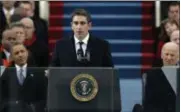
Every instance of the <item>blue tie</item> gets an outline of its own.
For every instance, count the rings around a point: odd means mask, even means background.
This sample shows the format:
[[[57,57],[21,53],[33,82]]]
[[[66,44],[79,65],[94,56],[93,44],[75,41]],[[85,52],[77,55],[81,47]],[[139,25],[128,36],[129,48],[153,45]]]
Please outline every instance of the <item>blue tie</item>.
[[[19,81],[20,85],[24,85],[23,84],[25,78],[23,74],[23,69],[21,67],[19,74]]]

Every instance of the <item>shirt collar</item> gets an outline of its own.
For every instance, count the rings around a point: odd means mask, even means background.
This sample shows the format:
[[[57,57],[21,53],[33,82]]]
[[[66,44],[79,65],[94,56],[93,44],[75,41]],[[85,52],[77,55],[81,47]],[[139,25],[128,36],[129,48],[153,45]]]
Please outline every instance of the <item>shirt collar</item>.
[[[176,90],[177,84],[177,79],[176,81],[177,77],[177,68],[179,67],[175,66],[165,66],[161,68],[163,69],[162,70],[164,74],[170,85],[175,93],[176,95],[177,93],[177,88]]]
[[[88,43],[88,41],[90,37],[89,32],[86,37],[82,40],[83,43],[87,45]],[[76,36],[74,35],[75,44],[77,44],[77,43],[81,41],[79,40],[78,40]]]
[[[13,8],[15,7],[11,8],[10,13],[12,16],[14,14],[15,8]],[[3,10],[6,16],[7,13],[9,11],[3,7]]]
[[[23,65],[23,67],[18,66],[20,65],[15,64],[15,66],[17,69],[17,71],[20,71],[21,67],[24,71],[25,68],[26,70],[27,64]]]
[[[7,59],[9,60],[10,55],[10,51],[9,53],[6,49],[3,49],[3,51],[5,54]]]

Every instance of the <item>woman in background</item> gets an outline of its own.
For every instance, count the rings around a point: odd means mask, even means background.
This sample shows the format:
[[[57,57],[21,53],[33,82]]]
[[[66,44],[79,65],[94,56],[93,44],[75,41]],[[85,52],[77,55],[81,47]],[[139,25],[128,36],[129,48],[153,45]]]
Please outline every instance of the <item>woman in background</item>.
[[[159,36],[158,35],[159,40],[156,49],[157,47],[156,52],[156,54],[155,61],[153,65],[155,67],[161,67],[162,65],[161,54],[161,50],[163,46],[165,43],[170,41],[170,36],[174,30],[179,30],[179,24],[174,20],[167,20],[163,22],[161,26],[161,30]]]

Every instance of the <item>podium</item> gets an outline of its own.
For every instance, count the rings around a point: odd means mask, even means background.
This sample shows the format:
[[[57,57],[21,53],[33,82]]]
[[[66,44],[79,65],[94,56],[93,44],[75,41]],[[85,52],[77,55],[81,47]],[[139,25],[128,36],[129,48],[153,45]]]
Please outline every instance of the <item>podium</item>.
[[[75,68],[50,68],[49,71],[49,76],[48,80],[49,82],[48,87],[48,91],[47,106],[48,112],[76,112],[74,111],[81,112],[120,112],[121,110],[121,103],[119,81],[118,71],[116,69],[108,68],[77,68],[73,67]]]

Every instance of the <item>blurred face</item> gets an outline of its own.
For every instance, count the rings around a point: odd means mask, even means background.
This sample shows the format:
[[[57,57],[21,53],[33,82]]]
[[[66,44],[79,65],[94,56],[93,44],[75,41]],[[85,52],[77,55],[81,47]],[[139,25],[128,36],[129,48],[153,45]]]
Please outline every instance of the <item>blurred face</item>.
[[[5,0],[7,1],[2,1],[3,7],[4,7],[9,10],[13,7],[14,7],[14,5],[15,1],[11,1]]]
[[[20,66],[22,66],[27,63],[28,53],[26,48],[22,45],[16,45],[14,46],[13,47],[11,53],[12,54],[12,58],[15,63],[16,64]]]
[[[17,42],[16,35],[12,30],[5,30],[7,31],[3,32],[3,36],[2,43],[3,47],[8,51],[10,51],[11,46],[15,44]]]
[[[169,22],[167,22],[165,26],[165,29],[168,36],[170,36],[173,31],[178,29],[177,25],[175,24],[173,24]]]
[[[18,44],[19,43],[24,43],[25,39],[25,32],[24,28],[20,27],[14,27],[12,30],[15,32]]]
[[[89,30],[91,27],[91,22],[88,23],[87,18],[84,16],[74,16],[72,22],[71,21],[71,26],[75,36],[80,40],[84,39],[87,35]]]
[[[179,30],[174,30],[176,31],[173,31],[170,37],[170,41],[176,43],[179,47],[180,45],[180,39],[179,41],[180,37],[179,34]]]
[[[27,3],[25,4],[26,3],[22,3],[21,2],[20,7],[24,9],[25,12],[27,17],[29,17],[33,16],[33,10],[32,5]]]
[[[169,19],[170,19],[174,20],[179,21],[179,12],[180,14],[179,10],[179,6],[170,6],[168,13],[168,15]]]
[[[23,17],[27,16],[26,15],[26,13],[24,9],[25,8],[19,7],[17,9],[16,7],[14,14],[21,15]]]
[[[179,50],[176,50],[176,48],[170,47],[165,47],[165,49],[163,51],[161,56],[163,61],[164,66],[169,66],[176,65],[178,61],[179,57]]]
[[[33,35],[34,31],[34,25],[32,20],[28,18],[24,18],[26,19],[22,19],[21,22],[25,27],[26,37],[26,39],[31,39]]]

